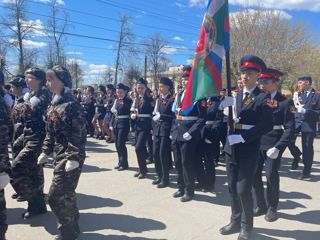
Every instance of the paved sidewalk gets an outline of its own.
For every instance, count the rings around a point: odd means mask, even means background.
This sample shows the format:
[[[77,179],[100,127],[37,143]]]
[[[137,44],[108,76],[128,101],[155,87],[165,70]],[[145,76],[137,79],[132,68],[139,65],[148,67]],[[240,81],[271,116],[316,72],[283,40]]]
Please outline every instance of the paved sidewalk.
[[[206,193],[197,192],[195,200],[187,203],[181,203],[178,199],[174,199],[172,195],[175,191],[175,183],[171,184],[173,188],[158,189],[152,185],[150,179],[138,180],[133,177],[137,164],[133,147],[129,146],[129,157],[130,171],[120,172],[113,170],[117,159],[114,145],[88,138],[87,157],[78,188],[78,205],[81,211],[80,224],[83,233],[79,239],[84,240],[154,240],[158,239],[179,240],[227,240],[237,239],[237,235],[225,236],[219,235],[219,228],[228,223],[230,215],[229,198],[227,191],[225,167],[221,166],[217,169],[216,193]],[[311,182],[296,180],[300,174],[302,167],[295,171],[290,171],[291,155],[286,150],[281,169],[281,202],[279,208],[279,220],[273,223],[266,222],[263,217],[255,218],[255,225],[254,236],[256,240],[285,239],[308,240],[320,240],[320,140],[316,139],[314,144],[315,148],[315,162],[313,172],[313,178]],[[21,215],[27,203],[18,203],[10,197],[13,191],[9,185],[6,190],[8,222],[9,226],[7,240],[46,240],[53,239],[53,235],[57,234],[55,218],[51,212],[28,221],[23,221]],[[52,168],[45,168],[45,175],[46,183],[45,190],[47,193],[52,177]],[[154,170],[150,169],[149,178],[154,179]]]

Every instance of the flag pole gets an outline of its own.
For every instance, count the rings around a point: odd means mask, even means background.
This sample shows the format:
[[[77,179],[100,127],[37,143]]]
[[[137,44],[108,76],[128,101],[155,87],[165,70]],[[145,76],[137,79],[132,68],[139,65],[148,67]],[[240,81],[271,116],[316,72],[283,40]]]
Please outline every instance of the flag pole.
[[[231,80],[231,76],[230,57],[230,52],[229,50],[225,52],[226,62],[226,68],[227,86],[227,95],[230,97],[232,97],[232,91]],[[228,135],[234,134],[234,130],[233,111],[232,106],[231,106],[229,107],[228,108],[228,124],[229,126]],[[237,164],[235,158],[235,151],[234,146],[231,146],[231,151],[232,151],[231,155],[232,161],[233,164]]]

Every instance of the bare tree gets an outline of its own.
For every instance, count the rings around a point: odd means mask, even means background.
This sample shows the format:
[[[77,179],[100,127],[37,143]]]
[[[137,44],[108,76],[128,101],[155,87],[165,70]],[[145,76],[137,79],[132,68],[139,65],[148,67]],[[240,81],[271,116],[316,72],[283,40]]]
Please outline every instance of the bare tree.
[[[74,88],[78,88],[78,87],[82,86],[84,79],[84,72],[82,68],[81,69],[81,64],[80,64],[78,59],[69,59],[67,62],[67,67],[71,75],[72,79],[72,85]]]
[[[125,73],[125,83],[130,86],[131,89],[134,85],[135,81],[141,77],[142,77],[142,72],[138,65],[133,63],[131,63],[128,68],[128,69]]]
[[[25,69],[25,58],[26,60],[24,42],[31,32],[33,32],[35,27],[35,22],[27,22],[25,14],[25,9],[27,6],[27,0],[12,0],[4,3],[8,11],[7,17],[2,17],[2,25],[6,27],[10,31],[12,36],[8,38],[10,43],[18,50],[19,54],[19,68],[18,70],[21,74]]]
[[[162,37],[160,33],[156,33],[148,39],[145,43],[145,50],[152,73],[154,82],[154,88],[158,88],[159,81],[159,77],[160,77],[159,73],[165,69],[169,62],[167,57],[166,50],[168,47],[168,41],[163,38]]]
[[[230,21],[231,23],[231,62],[232,78],[236,80],[235,76],[239,75],[239,62],[241,57],[248,54],[254,54],[264,59],[268,66],[277,68],[286,74],[284,78],[286,87],[292,90],[294,86],[297,75],[301,74],[301,59],[308,59],[314,51],[314,47],[310,43],[310,37],[304,25],[292,25],[289,18],[279,11],[268,10],[261,8],[256,10],[248,9],[231,15]]]
[[[53,65],[58,64],[64,66],[66,66],[65,56],[63,48],[64,34],[66,29],[68,25],[68,16],[66,12],[62,12],[62,18],[58,17],[60,13],[58,8],[57,7],[60,1],[56,0],[51,0],[49,4],[50,8],[50,19],[48,20],[47,27],[47,34],[50,40],[49,48],[48,53],[47,60],[49,63],[53,63]]]
[[[124,69],[125,61],[127,61],[131,58],[137,54],[137,50],[133,44],[131,44],[135,42],[135,35],[130,28],[129,22],[129,18],[126,16],[122,16],[120,20],[121,25],[120,29],[119,38],[118,42],[116,59],[115,68],[115,75],[114,84],[116,85],[118,82],[118,73],[120,68]]]

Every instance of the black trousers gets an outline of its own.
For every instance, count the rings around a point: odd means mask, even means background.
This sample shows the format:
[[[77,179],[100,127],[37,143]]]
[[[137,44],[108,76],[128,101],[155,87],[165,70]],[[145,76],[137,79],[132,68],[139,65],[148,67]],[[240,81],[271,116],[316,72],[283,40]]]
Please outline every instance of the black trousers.
[[[94,115],[94,113],[86,113],[85,118],[86,116],[86,128],[88,133],[90,134],[94,134],[94,132],[95,130],[93,125],[92,122]]]
[[[215,166],[214,161],[218,150],[218,155],[220,150],[221,149],[214,147],[219,144],[218,140],[213,143],[207,143],[204,141],[200,141],[197,148],[197,154],[198,152],[196,159],[197,160],[195,168],[196,170],[196,175],[199,183],[203,186],[214,186],[215,182]]]
[[[136,131],[136,142],[135,149],[137,157],[140,173],[145,174],[147,171],[146,161],[149,156],[149,154],[147,150],[146,144],[150,135],[150,130],[143,130],[141,131]]]
[[[125,168],[128,168],[128,155],[126,146],[126,142],[129,132],[129,127],[127,128],[114,129],[115,134],[116,138],[115,144],[118,155],[118,166]]]
[[[154,136],[153,143],[153,155],[155,163],[155,167],[157,175],[161,181],[166,183],[169,182],[169,164],[171,157],[171,141],[169,137],[170,136]]]
[[[281,163],[282,153],[280,153],[277,159],[271,159],[267,157],[265,150],[261,150],[255,174],[253,189],[253,193],[255,197],[257,207],[264,209],[270,208],[271,210],[276,211],[278,206],[279,200],[279,181],[280,183],[279,171]],[[265,164],[265,170],[267,181],[267,185],[266,200],[264,193],[264,187],[262,179],[262,172]]]
[[[250,231],[253,227],[253,207],[252,190],[257,159],[259,155],[259,151],[254,148],[258,148],[254,145],[252,149],[249,145],[245,149],[241,150],[243,144],[238,144],[235,149],[235,153],[237,164],[233,164],[230,155],[226,153],[226,163],[228,179],[228,184],[229,192],[231,199],[231,210],[232,208],[231,222],[236,223],[241,223],[241,228]],[[248,156],[248,151],[251,149],[253,150],[249,154]]]
[[[289,143],[288,148],[291,154],[294,158],[295,159],[299,158],[302,154],[302,153],[298,147],[297,147],[295,143],[300,131],[301,131],[301,126],[297,128],[296,127],[294,136]]]
[[[172,151],[173,153],[174,163],[177,175],[177,186],[180,191],[184,191],[185,186],[184,184],[183,177],[183,173],[181,155],[181,150],[179,145],[177,141],[173,141],[171,144]]]
[[[150,133],[148,137],[147,145],[148,155],[149,153],[148,159],[152,162],[154,161],[153,152],[153,145],[152,134]]]
[[[311,173],[312,163],[313,165],[314,151],[313,145],[315,134],[316,133],[310,132],[302,132],[302,158],[304,166],[303,173],[305,175],[307,175]]]
[[[198,140],[193,138],[191,140],[187,141],[178,141],[179,147],[180,145],[181,154],[182,172],[184,185],[185,187],[184,192],[190,194],[194,194],[195,182],[195,169],[194,169],[196,158],[196,150],[198,142]]]

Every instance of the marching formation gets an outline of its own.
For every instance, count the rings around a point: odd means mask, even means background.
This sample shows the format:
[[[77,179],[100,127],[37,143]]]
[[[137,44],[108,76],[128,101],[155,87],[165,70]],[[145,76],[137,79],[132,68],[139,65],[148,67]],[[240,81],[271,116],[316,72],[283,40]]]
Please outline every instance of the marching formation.
[[[223,155],[225,159],[232,213],[228,224],[219,230],[222,235],[239,233],[238,240],[251,239],[254,216],[265,215],[265,220],[269,222],[276,221],[280,187],[279,171],[283,152],[288,147],[294,157],[291,169],[297,169],[301,158],[304,166],[300,180],[310,180],[313,160],[313,141],[316,134],[318,118],[320,110],[320,94],[312,88],[312,78],[308,75],[297,78],[297,91],[292,98],[282,95],[280,91],[282,73],[276,69],[268,68],[262,59],[256,56],[249,55],[243,57],[240,62],[241,75],[232,91],[232,96],[227,96],[226,90],[222,89],[220,95],[197,100],[187,113],[181,110],[189,77],[192,67],[185,65],[177,93],[172,80],[164,77],[160,79],[159,90],[151,91],[146,80],[141,78],[136,83],[136,88],[132,90],[121,82],[117,85],[99,86],[97,95],[93,86],[87,86],[84,95],[80,89],[72,90],[72,80],[68,71],[60,66],[55,66],[45,72],[38,68],[28,69],[24,75],[16,75],[10,80],[11,90],[6,90],[2,71],[0,77],[0,239],[4,239],[7,228],[4,189],[7,184],[11,184],[16,193],[12,197],[19,201],[28,201],[26,211],[22,214],[22,219],[28,219],[47,212],[46,202],[56,217],[60,234],[56,239],[69,240],[77,239],[81,231],[78,224],[79,214],[75,193],[86,155],[85,148],[87,136],[96,137],[115,144],[118,158],[115,168],[119,171],[129,170],[129,158],[126,143],[129,137],[134,133],[134,146],[139,169],[133,176],[142,180],[148,175],[148,165],[154,163],[156,178],[151,182],[159,189],[170,186],[170,173],[174,168],[177,175],[177,190],[173,196],[184,202],[192,201],[196,189],[206,192],[215,191],[215,168]],[[49,193],[45,197],[43,168],[50,156],[54,158],[54,171]],[[294,143],[300,131],[302,135],[302,152]],[[267,190],[265,195],[262,177],[264,167],[267,179]],[[12,148],[12,159],[9,159],[8,145]]]

